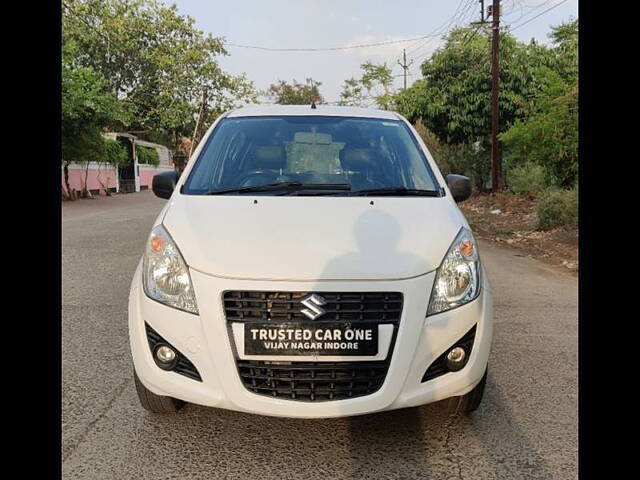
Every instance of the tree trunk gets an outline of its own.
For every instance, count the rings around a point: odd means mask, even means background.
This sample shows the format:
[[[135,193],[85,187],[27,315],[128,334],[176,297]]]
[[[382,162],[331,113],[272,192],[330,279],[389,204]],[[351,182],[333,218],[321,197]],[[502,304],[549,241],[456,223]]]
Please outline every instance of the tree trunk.
[[[90,162],[87,162],[87,164],[85,170],[85,176],[83,188],[81,196],[83,197],[81,198],[92,198],[92,196],[87,187],[88,177],[88,171]]]
[[[106,196],[111,196],[111,194],[108,187],[109,183],[110,177],[107,177],[107,185],[104,184],[101,179],[101,164],[99,164],[98,167],[97,181],[98,181],[104,191]]]
[[[76,198],[75,191],[70,188],[69,181],[69,172],[68,167],[70,162],[65,162],[63,169],[66,192],[67,199],[72,201],[77,199]]]

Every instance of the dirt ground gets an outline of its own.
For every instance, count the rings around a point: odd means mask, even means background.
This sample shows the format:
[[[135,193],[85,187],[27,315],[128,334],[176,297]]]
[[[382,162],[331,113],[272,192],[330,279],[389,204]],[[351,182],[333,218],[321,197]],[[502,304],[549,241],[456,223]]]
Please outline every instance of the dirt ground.
[[[493,241],[511,247],[516,250],[523,256],[535,258],[573,273],[578,274],[578,227],[561,227],[546,231],[538,230],[536,209],[534,200],[507,193],[475,194],[468,200],[459,205],[477,237]]]

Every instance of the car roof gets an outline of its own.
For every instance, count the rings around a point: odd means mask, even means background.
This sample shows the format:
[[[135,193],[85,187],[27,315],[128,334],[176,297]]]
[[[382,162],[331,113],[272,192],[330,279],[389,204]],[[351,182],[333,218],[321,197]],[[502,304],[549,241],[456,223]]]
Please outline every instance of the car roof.
[[[250,105],[236,109],[228,113],[227,118],[255,116],[282,116],[286,115],[295,116],[333,116],[375,118],[393,120],[399,120],[403,118],[395,112],[375,109],[355,107],[323,105],[321,104],[314,109],[309,105],[272,105],[261,104],[257,105]]]

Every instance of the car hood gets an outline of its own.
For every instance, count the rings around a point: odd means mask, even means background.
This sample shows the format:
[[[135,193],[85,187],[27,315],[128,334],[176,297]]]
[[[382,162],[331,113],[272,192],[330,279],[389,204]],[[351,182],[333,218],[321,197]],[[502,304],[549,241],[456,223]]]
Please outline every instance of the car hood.
[[[277,196],[194,196],[177,194],[172,197],[162,223],[173,238],[189,266],[204,273],[227,278],[264,280],[387,280],[413,277],[433,271],[438,267],[460,228],[467,222],[449,198],[419,197],[331,197]]]

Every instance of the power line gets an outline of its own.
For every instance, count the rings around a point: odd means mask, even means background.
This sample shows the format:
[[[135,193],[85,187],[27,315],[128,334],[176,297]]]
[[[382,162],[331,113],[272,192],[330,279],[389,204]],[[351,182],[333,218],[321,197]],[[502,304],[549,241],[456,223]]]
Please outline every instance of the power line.
[[[442,33],[442,31],[448,29],[456,20],[460,20],[464,14],[468,11],[471,5],[473,5],[473,0],[460,0],[452,16],[426,35],[422,42],[419,42],[420,39],[413,41],[412,44],[419,43],[416,47],[411,48],[408,53],[419,51],[423,48],[430,42],[439,37]],[[392,62],[398,58],[398,54],[394,54],[389,60],[384,62],[384,64],[391,63],[391,74],[397,66]],[[395,76],[392,78],[405,77],[404,73],[407,72],[407,76],[414,76],[406,70],[401,74]],[[462,11],[460,11],[465,1],[469,1],[467,8]]]
[[[524,3],[520,2],[520,16],[514,20],[509,23],[513,24],[530,15],[541,8],[543,8],[554,0],[548,0],[544,2],[534,6],[530,6],[525,13],[524,8]],[[511,13],[512,15],[515,11],[515,8]]]
[[[524,8],[524,3],[520,0],[512,0],[511,5],[512,9],[506,12],[506,7],[503,13],[502,18],[504,21],[508,17],[516,13],[517,9],[519,8],[520,17],[516,21],[523,17],[525,15]],[[530,12],[532,8],[535,9],[539,7],[540,5],[536,7],[531,7],[526,13]]]
[[[450,26],[456,21],[456,17],[460,14],[459,12],[465,0],[460,0],[459,4],[449,20],[444,22],[435,30],[431,33],[440,33],[445,30]],[[422,49],[425,44],[429,43],[429,38],[415,48],[409,50],[408,54],[410,54],[419,50]]]
[[[412,42],[430,37],[431,35],[424,35],[422,36],[405,39],[396,40],[356,45],[348,45],[336,47],[310,48],[276,48],[253,45],[244,45],[226,42],[223,42],[224,45],[240,48],[255,49],[269,51],[294,52],[306,52],[329,51],[335,51],[370,47],[377,46],[395,44]]]
[[[461,1],[456,10],[449,21],[444,24],[438,29],[440,34],[444,30],[449,29],[454,23],[463,22],[466,18],[466,17],[474,3],[473,1],[470,1],[466,8],[457,13],[465,0],[461,0]],[[429,44],[431,39],[428,39],[416,48],[408,52],[416,54],[415,53],[423,48]],[[420,59],[424,58],[428,54],[417,57]]]
[[[470,19],[469,13],[475,2],[471,1],[464,10],[463,10],[457,15],[455,13],[444,29],[449,29],[455,22],[458,27],[458,22],[462,22],[466,21]],[[413,58],[419,62],[428,56],[432,52],[428,52]],[[414,50],[414,53],[419,50],[425,47],[430,42],[426,41],[419,48]],[[462,1],[459,6],[459,8],[462,4]],[[455,17],[459,17],[456,19]]]
[[[422,36],[411,39],[405,39],[406,42],[415,44],[421,40],[425,40],[417,47],[407,53],[419,50],[427,43],[440,35],[443,29],[447,28],[455,21],[455,17],[458,15],[458,11],[465,1],[466,0],[461,0],[451,18],[443,23],[437,28]],[[393,61],[398,57],[398,54],[394,54],[389,60],[385,61],[384,64],[391,63],[391,73],[396,67]],[[391,42],[382,42],[382,44],[388,44]],[[394,78],[405,75],[403,74],[394,77]],[[400,43],[399,41],[394,43]]]
[[[364,48],[385,45],[414,42],[427,38],[433,35],[429,34],[411,38],[372,43],[368,44],[352,45],[348,45],[336,47],[316,48],[276,48],[253,45],[247,45],[228,42],[221,42],[225,45],[240,48],[255,49],[267,51],[300,52],[323,51],[333,51],[353,49]],[[118,42],[114,41],[100,31],[96,29],[95,25],[90,24],[83,16],[79,14],[65,2],[63,0],[62,5],[78,19],[106,40],[118,44]]]
[[[535,16],[519,24],[514,27],[510,28],[511,32],[520,27],[534,20],[544,14],[555,8],[568,1],[569,0],[563,0],[558,3],[547,9]]]

